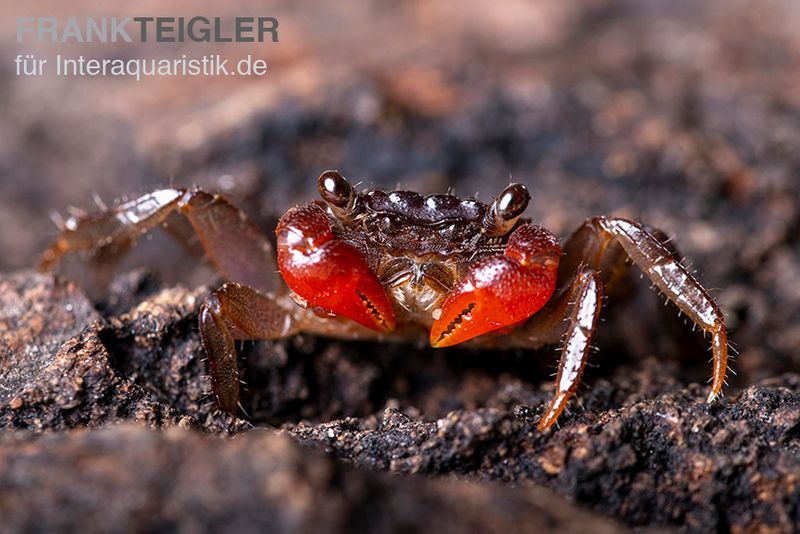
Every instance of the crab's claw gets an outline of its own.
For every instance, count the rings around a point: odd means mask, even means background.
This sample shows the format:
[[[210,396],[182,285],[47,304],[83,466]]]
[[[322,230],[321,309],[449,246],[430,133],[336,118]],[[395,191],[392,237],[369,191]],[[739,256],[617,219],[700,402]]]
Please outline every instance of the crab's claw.
[[[383,332],[391,332],[395,327],[395,316],[385,291],[359,251],[351,245],[334,237],[328,218],[320,207],[314,204],[308,204],[288,211],[281,219],[276,230],[278,248],[278,264],[282,277],[290,289],[312,306],[346,317],[366,327]]]
[[[557,271],[561,250],[555,237],[544,228],[524,224],[510,236],[504,255],[486,257],[473,264],[465,276],[446,298],[431,329],[430,342],[433,347],[444,347],[457,344],[483,334],[516,324],[527,319],[546,304],[554,291]]]

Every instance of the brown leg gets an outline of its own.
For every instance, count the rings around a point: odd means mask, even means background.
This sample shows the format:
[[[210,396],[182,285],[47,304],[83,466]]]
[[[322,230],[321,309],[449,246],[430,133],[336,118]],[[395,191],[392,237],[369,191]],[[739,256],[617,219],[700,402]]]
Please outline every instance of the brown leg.
[[[284,291],[276,270],[276,264],[271,244],[264,234],[237,208],[221,197],[200,191],[189,191],[179,188],[169,188],[153,192],[98,213],[69,219],[53,245],[43,253],[40,270],[52,270],[64,254],[79,251],[95,253],[102,249],[119,247],[124,249],[141,235],[165,223],[170,215],[177,213],[184,216],[194,230],[206,255],[225,278],[252,286],[266,293]]]
[[[712,402],[719,394],[724,384],[727,368],[727,334],[722,312],[708,293],[680,262],[664,243],[664,236],[659,237],[648,231],[640,224],[626,219],[598,217],[588,221],[571,236],[565,247],[565,256],[559,272],[559,278],[566,276],[579,265],[586,265],[600,272],[607,287],[617,282],[624,274],[628,259],[642,270],[659,290],[697,325],[712,336],[713,368],[711,389],[707,401]]]
[[[239,399],[239,375],[234,340],[239,339],[278,339],[294,334],[296,330],[291,315],[277,304],[274,298],[262,294],[251,287],[235,283],[227,283],[207,297],[201,306],[200,313],[200,332],[203,345],[208,355],[212,389],[221,408],[234,416],[240,408]]]

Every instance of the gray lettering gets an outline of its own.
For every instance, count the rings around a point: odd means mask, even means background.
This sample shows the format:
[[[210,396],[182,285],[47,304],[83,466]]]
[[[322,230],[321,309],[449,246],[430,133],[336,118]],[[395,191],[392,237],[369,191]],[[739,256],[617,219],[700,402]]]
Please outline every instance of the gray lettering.
[[[107,25],[107,19],[104,17],[101,18],[101,25],[98,25],[97,21],[92,17],[88,17],[86,21],[86,34],[85,38],[87,42],[94,42],[95,37],[100,42],[108,42]]]
[[[61,36],[61,41],[62,43],[66,42],[68,38],[74,38],[78,42],[84,42],[82,34],[76,18],[74,17],[69,17],[66,25]]]
[[[211,36],[210,38],[211,33],[208,27],[209,23],[208,19],[199,15],[198,17],[194,17],[189,21],[187,29],[188,31],[189,37],[192,41],[199,42],[210,42]],[[202,27],[198,30],[195,29],[195,25],[199,22],[202,22]]]
[[[51,42],[55,43],[58,42],[58,37],[57,32],[58,22],[55,17],[40,17],[38,23],[37,39],[40,43],[44,41],[43,36],[44,33],[50,33],[51,37]]]
[[[35,19],[32,17],[22,17],[17,19],[17,42],[23,42],[23,34],[27,32],[33,32],[32,28],[28,27],[28,22],[33,22]]]
[[[125,29],[125,26],[131,21],[131,17],[126,17],[118,21],[116,17],[111,17],[111,38],[112,42],[118,42],[119,38],[120,38],[126,42],[133,42],[130,36]]]
[[[223,37],[221,34],[221,17],[214,17],[215,37],[215,42],[231,42],[233,38],[229,37]]]
[[[244,35],[251,33],[254,29],[253,25],[254,19],[251,17],[237,17],[235,21],[236,34],[236,42],[254,42],[254,37],[250,35]]]
[[[279,42],[277,30],[278,26],[278,21],[273,17],[258,17],[259,28],[258,32],[259,36],[258,42],[264,42],[264,33],[271,33],[271,42]]]
[[[175,38],[165,35],[175,30],[174,25],[169,25],[169,23],[174,23],[175,19],[171,17],[156,17],[156,42],[175,42]]]
[[[147,23],[153,21],[153,17],[136,17],[132,20],[140,24],[140,42],[147,42]]]

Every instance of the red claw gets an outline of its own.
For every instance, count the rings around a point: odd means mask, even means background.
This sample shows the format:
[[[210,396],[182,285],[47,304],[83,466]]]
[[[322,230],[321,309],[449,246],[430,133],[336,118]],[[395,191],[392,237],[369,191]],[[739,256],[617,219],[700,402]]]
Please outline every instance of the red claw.
[[[510,237],[503,256],[491,256],[480,260],[473,264],[464,278],[448,296],[442,306],[440,316],[435,320],[430,333],[430,344],[435,347],[444,347],[454,345],[492,331],[516,324],[527,319],[547,303],[555,288],[556,276],[561,250],[555,237],[544,228],[525,225],[518,228]]]
[[[359,251],[347,243],[337,240],[332,233],[328,218],[320,207],[314,204],[309,204],[288,211],[281,219],[276,230],[278,249],[278,264],[282,276],[289,288],[312,305],[348,318],[366,327],[383,332],[392,332],[395,327],[395,316],[385,291]]]

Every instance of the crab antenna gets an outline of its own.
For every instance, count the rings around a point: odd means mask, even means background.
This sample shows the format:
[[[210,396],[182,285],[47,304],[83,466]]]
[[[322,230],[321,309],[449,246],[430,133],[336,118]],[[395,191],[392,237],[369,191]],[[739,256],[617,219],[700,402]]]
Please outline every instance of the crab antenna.
[[[486,230],[489,235],[496,236],[503,235],[509,232],[514,226],[527,207],[530,200],[530,195],[526,187],[523,184],[513,183],[507,187],[495,198],[485,216],[483,223]]]

